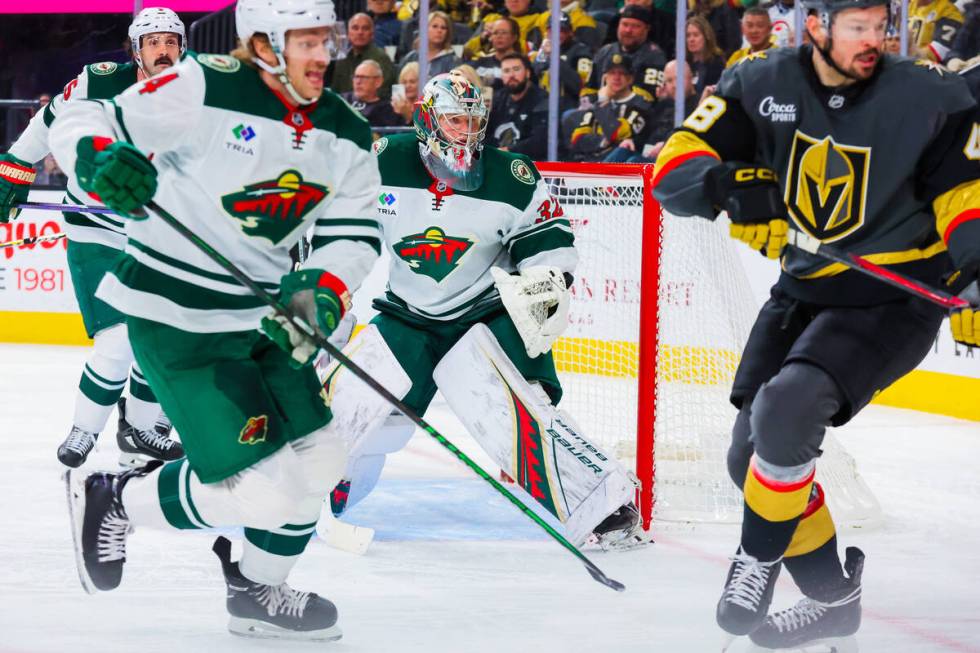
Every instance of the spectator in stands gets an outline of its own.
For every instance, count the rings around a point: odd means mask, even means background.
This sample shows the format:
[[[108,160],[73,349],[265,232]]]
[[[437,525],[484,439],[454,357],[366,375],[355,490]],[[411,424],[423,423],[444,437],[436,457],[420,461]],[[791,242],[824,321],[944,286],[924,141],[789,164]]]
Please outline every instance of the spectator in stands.
[[[515,53],[504,57],[501,63],[503,88],[494,94],[488,122],[487,140],[489,144],[507,151],[524,154],[535,160],[543,159],[547,156],[548,96],[534,81],[531,63],[524,55]]]
[[[399,72],[398,83],[403,86],[403,93],[396,93],[393,86],[391,102],[392,108],[402,119],[403,124],[408,125],[412,124],[412,118],[415,102],[418,98],[419,63],[414,61],[404,65]]]
[[[614,53],[604,64],[601,86],[597,94],[597,102],[594,108],[572,111],[562,119],[562,129],[571,159],[581,161],[602,161],[615,149],[626,141],[631,141],[630,145],[646,141],[646,131],[649,126],[650,104],[635,91],[634,76],[635,64],[628,55]]]
[[[957,33],[963,25],[964,17],[952,0],[910,0],[908,8],[909,12],[908,22],[911,35],[909,54],[938,62],[945,60],[948,56]]]
[[[610,43],[616,40],[618,31],[618,25],[622,11],[625,7],[634,5],[646,9],[650,14],[650,25],[648,39],[658,45],[665,53],[667,57],[673,57],[675,48],[676,24],[676,10],[674,1],[669,2],[669,11],[665,2],[663,7],[651,0],[624,0],[623,7],[609,20],[604,43]],[[595,15],[603,12],[590,12]]]
[[[402,25],[395,9],[395,0],[366,0],[368,14],[372,17],[374,24],[374,43],[381,48],[398,45],[401,34]]]
[[[341,94],[353,90],[352,79],[356,68],[365,60],[372,60],[378,63],[383,73],[383,82],[380,88],[380,94],[384,97],[390,96],[390,87],[395,77],[393,64],[383,49],[374,43],[374,24],[372,19],[367,13],[357,13],[350,18],[347,25],[347,35],[350,48],[345,57],[332,62],[328,71],[330,86],[334,91]]]
[[[510,54],[519,53],[519,27],[517,22],[508,16],[494,21],[489,28],[491,51],[487,54],[478,58],[474,62],[474,67],[481,78],[483,86],[489,86],[496,89],[501,87],[501,62],[503,57]]]
[[[354,90],[340,94],[353,108],[361,113],[372,127],[380,127],[397,126],[403,124],[401,118],[393,109],[390,101],[382,99],[379,92],[383,82],[383,73],[379,63],[371,59],[367,59],[356,67],[352,80]]]
[[[540,14],[532,10],[532,0],[504,0],[505,10],[504,14],[513,20],[517,27],[519,44],[515,45],[515,49],[523,53],[527,51],[526,39],[530,30],[537,24]],[[478,57],[481,52],[488,52],[492,45],[492,32],[497,21],[505,16],[499,13],[489,13],[484,17],[479,30],[464,46],[464,57]]]
[[[594,100],[601,81],[602,72],[615,55],[625,55],[632,63],[633,90],[649,103],[655,100],[657,88],[661,85],[666,57],[658,45],[648,41],[651,13],[646,9],[637,5],[628,5],[621,10],[617,30],[617,41],[603,46],[598,52],[595,57],[591,75],[580,95],[584,107]]]
[[[581,7],[579,0],[561,0],[562,17],[568,17],[570,21],[575,38],[593,50],[599,46],[599,38],[596,20]],[[539,49],[549,29],[551,10],[540,13],[536,23],[527,34],[527,41],[529,49]]]
[[[768,11],[764,8],[756,6],[748,8],[744,13],[741,22],[742,34],[747,45],[733,53],[727,62],[726,67],[730,67],[751,54],[772,48],[775,44],[772,33],[772,25]]]
[[[658,91],[659,99],[650,112],[648,129],[645,136],[645,141],[625,141],[607,157],[606,162],[650,163],[654,161],[662,149],[667,138],[675,126],[675,112],[676,76],[677,63],[675,59],[666,64],[664,72],[664,83]],[[685,61],[685,118],[697,107],[699,99],[692,82],[692,72],[690,67]]]
[[[568,14],[563,14],[560,20],[560,60],[559,71],[561,83],[560,88],[561,108],[562,112],[576,107],[582,86],[590,77],[593,63],[592,54],[588,46],[576,39],[572,26],[572,21]],[[532,55],[532,66],[541,88],[548,92],[550,86],[549,71],[551,47],[552,42],[549,23],[545,32],[548,36],[542,43],[541,48]]]
[[[963,27],[958,31],[947,57],[948,66],[951,70],[958,71],[966,66],[966,62],[980,54],[980,0],[974,0],[964,8],[964,20]]]
[[[802,10],[796,5],[795,0],[775,0],[768,7],[772,33],[776,47],[791,47],[795,46],[796,14]]]
[[[703,16],[711,26],[715,34],[716,41],[723,52],[723,56],[726,58],[741,46],[742,37],[739,13],[725,0],[689,0],[689,15],[694,16]]]
[[[453,35],[453,24],[448,15],[441,11],[434,11],[429,14],[428,25],[428,74],[430,78],[438,74],[447,73],[462,62],[452,49]],[[418,60],[418,43],[416,42],[416,48],[402,60],[401,65]]]
[[[725,66],[725,58],[715,39],[715,35],[711,26],[703,16],[696,15],[688,18],[686,25],[686,38],[687,60],[693,70],[696,92],[699,96],[706,86],[716,84]]]

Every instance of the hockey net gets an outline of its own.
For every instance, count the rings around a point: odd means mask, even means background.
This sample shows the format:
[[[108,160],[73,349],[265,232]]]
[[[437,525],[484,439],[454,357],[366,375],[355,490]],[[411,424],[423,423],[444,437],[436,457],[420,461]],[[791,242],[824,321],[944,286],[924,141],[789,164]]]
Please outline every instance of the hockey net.
[[[721,223],[695,218],[681,218],[662,213],[650,194],[652,166],[544,163],[537,165],[572,226],[581,258],[571,292],[570,327],[553,348],[564,391],[561,407],[573,416],[585,433],[634,470],[641,483],[637,501],[645,521],[737,522],[742,516],[741,494],[728,477],[725,459],[736,411],[729,401],[729,393],[741,353],[758,308],[739,258]],[[817,473],[835,517],[842,523],[860,524],[878,520],[881,509],[857,472],[854,461],[829,432]]]

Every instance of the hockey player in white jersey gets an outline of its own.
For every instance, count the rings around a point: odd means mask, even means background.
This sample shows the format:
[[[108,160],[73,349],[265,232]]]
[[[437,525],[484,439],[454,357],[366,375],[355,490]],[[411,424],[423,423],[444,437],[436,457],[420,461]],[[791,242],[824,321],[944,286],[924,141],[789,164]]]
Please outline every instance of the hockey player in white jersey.
[[[168,437],[171,425],[160,410],[159,403],[133,359],[123,315],[94,296],[97,285],[123,249],[126,241],[123,222],[112,216],[88,213],[65,212],[68,266],[86,332],[95,341],[92,352],[83,369],[76,398],[72,429],[56,452],[61,463],[76,468],[86,461],[115,404],[119,407],[118,443],[123,453],[122,462],[142,461],[144,457],[174,460],[184,455],[180,444]],[[158,7],[141,10],[128,30],[134,60],[126,65],[104,62],[89,65],[37,114],[6,154],[0,155],[0,223],[17,216],[16,204],[26,201],[34,177],[33,164],[49,154],[48,131],[56,117],[68,103],[86,99],[109,99],[131,86],[176,64],[186,51],[185,27],[173,10]],[[68,169],[69,179],[65,204],[98,204],[98,199],[84,193]],[[122,397],[128,377],[129,397]]]
[[[313,533],[323,498],[342,476],[347,454],[309,356],[296,361],[258,330],[270,309],[158,216],[141,214],[152,199],[327,337],[349,308],[350,297],[378,257],[381,236],[373,213],[380,181],[368,123],[323,84],[333,42],[334,9],[330,0],[238,0],[235,19],[241,46],[231,55],[199,54],[108,101],[73,103],[58,118],[51,133],[52,150],[65,167],[76,172],[81,187],[127,218],[125,253],[100,284],[96,295],[125,314],[134,355],[181,435],[187,458],[121,473],[65,473],[79,573],[87,591],[112,590],[121,582],[128,533],[135,527],[186,529],[244,526],[244,553],[233,563],[228,540],[220,537],[214,545],[225,575],[231,632],[248,636],[325,640],[340,638],[335,604],[317,595],[292,589],[285,580]],[[288,252],[315,223],[320,234],[302,270],[294,271]],[[271,317],[265,327],[276,336],[284,332]]]
[[[639,519],[632,500],[636,487],[620,464],[588,441],[568,416],[556,408],[562,392],[550,349],[567,325],[570,283],[578,258],[568,220],[529,158],[483,145],[487,112],[478,88],[456,73],[435,76],[426,86],[414,114],[416,133],[384,137],[374,144],[383,180],[376,211],[391,258],[388,292],[373,303],[380,313],[364,333],[351,346],[354,353],[381,337],[410,382],[403,400],[418,414],[424,414],[437,389],[493,460],[546,510],[563,523],[571,540],[579,544],[595,536],[616,544],[635,535]],[[400,450],[413,434],[413,423],[376,400],[378,423],[357,434],[344,481],[333,491],[330,503],[335,515],[364,498],[377,483],[387,454]],[[341,396],[359,382],[339,369],[328,380],[328,391]]]

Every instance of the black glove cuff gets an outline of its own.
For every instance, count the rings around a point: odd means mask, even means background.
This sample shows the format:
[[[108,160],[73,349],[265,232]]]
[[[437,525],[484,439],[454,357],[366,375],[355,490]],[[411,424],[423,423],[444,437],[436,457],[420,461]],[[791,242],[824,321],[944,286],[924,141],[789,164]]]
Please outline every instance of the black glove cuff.
[[[730,221],[736,224],[766,223],[772,219],[787,218],[787,212],[775,174],[771,169],[744,162],[724,162],[713,167],[707,171],[704,182],[706,193],[713,205],[728,212]]]

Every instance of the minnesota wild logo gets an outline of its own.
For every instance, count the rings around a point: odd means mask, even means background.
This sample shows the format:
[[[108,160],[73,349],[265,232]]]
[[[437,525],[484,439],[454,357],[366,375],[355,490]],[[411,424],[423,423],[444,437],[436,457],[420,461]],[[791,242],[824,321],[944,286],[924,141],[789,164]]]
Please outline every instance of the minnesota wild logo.
[[[473,241],[465,238],[449,236],[440,228],[434,226],[427,229],[422,233],[406,236],[392,247],[396,254],[407,263],[414,272],[433,278],[436,282],[440,282],[455,270],[463,256],[473,246]]]
[[[265,238],[275,245],[299,226],[302,221],[330,192],[328,188],[322,185],[305,182],[297,170],[287,170],[276,179],[248,185],[242,190],[222,196],[222,205],[229,214],[241,221],[241,228],[246,235]]]

